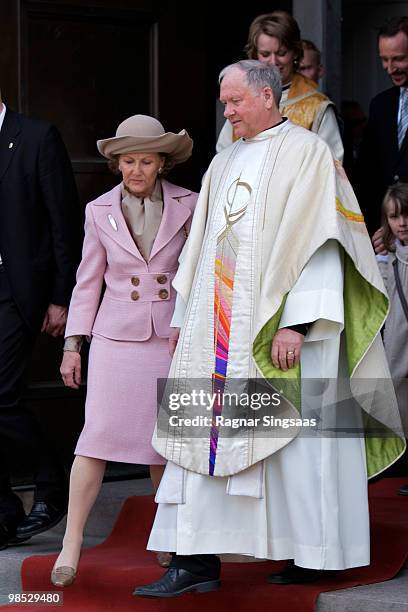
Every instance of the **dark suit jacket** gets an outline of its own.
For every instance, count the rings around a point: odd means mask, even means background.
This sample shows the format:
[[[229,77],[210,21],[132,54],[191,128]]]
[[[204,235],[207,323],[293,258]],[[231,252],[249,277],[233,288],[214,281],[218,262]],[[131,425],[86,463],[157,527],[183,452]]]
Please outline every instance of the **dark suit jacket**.
[[[354,186],[369,229],[371,233],[380,227],[381,220],[381,206],[384,195],[388,186],[398,181],[408,182],[408,134],[406,134],[401,149],[398,149],[397,122],[400,91],[398,87],[393,87],[376,96],[371,102],[368,122],[357,160]]]
[[[15,300],[22,316],[32,330],[36,332],[41,324],[48,304],[68,305],[75,280],[75,273],[79,257],[81,227],[79,202],[71,165],[66,149],[56,128],[46,122],[29,118],[7,109],[0,135],[0,252]]]

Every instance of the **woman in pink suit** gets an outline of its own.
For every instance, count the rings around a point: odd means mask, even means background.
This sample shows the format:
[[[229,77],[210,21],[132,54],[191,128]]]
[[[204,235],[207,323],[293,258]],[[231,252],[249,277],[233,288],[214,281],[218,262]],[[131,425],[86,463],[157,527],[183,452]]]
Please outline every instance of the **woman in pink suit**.
[[[175,291],[170,284],[177,270],[179,255],[185,243],[197,197],[196,193],[162,179],[168,168],[191,157],[192,141],[184,130],[177,134],[165,132],[160,122],[150,116],[134,115],[119,125],[115,137],[97,141],[98,149],[110,162],[112,169],[122,174],[121,184],[88,204],[86,211],[85,234],[82,260],[77,273],[77,282],[70,304],[61,372],[65,385],[78,389],[81,377],[80,348],[84,337],[91,339],[84,427],[78,441],[71,473],[67,524],[62,550],[55,564],[51,577],[54,586],[67,586],[74,581],[79,560],[85,522],[99,492],[107,460],[150,465],[152,483],[157,488],[166,462],[150,445],[155,422],[157,378],[166,378],[171,360],[169,349],[170,325],[175,303]],[[104,281],[106,288],[100,301]]]

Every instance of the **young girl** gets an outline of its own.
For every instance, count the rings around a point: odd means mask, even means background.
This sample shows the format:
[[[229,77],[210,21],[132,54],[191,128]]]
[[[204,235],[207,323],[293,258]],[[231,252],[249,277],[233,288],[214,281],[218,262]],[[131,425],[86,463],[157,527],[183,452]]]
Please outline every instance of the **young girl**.
[[[390,312],[385,324],[384,333],[384,345],[391,373],[395,386],[405,434],[408,438],[408,293],[408,183],[396,183],[387,190],[383,201],[382,216],[383,240],[385,248],[388,252],[387,256],[376,255],[390,299]],[[408,495],[408,485],[401,488],[400,493]]]

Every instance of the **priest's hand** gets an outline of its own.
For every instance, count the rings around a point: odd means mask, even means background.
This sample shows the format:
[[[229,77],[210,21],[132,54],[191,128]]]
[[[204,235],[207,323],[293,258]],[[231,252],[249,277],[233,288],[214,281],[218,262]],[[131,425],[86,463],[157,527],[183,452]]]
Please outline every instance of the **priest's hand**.
[[[179,337],[180,332],[180,328],[171,328],[170,330],[169,343],[169,351],[171,356],[173,356],[176,349]]]
[[[283,328],[278,330],[273,339],[271,349],[271,357],[274,367],[287,371],[289,369],[294,367],[299,364],[301,349],[304,341],[304,337],[302,334],[287,328]]]

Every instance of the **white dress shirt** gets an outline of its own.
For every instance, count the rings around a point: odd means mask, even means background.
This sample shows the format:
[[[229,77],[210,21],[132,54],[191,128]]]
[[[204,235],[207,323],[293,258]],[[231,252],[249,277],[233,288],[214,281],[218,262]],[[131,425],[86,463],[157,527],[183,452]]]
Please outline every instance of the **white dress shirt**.
[[[6,111],[6,107],[4,103],[3,102],[3,107],[1,112],[0,113],[0,131],[3,123]]]

